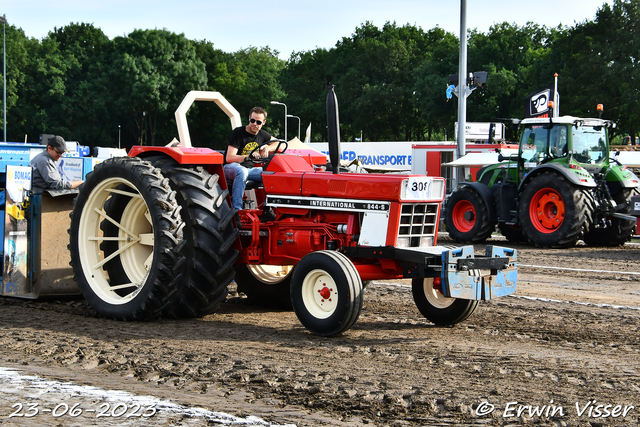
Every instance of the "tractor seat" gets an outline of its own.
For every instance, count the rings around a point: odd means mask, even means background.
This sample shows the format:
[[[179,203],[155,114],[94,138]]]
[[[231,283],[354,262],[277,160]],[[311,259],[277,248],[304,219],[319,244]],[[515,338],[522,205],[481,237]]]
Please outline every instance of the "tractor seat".
[[[252,180],[248,180],[245,187],[246,190],[254,189],[262,187],[262,183]]]
[[[253,189],[262,188],[262,183],[252,180],[248,180],[245,187],[245,190],[249,190]],[[234,181],[229,181],[228,184],[228,188],[230,193],[232,190]]]

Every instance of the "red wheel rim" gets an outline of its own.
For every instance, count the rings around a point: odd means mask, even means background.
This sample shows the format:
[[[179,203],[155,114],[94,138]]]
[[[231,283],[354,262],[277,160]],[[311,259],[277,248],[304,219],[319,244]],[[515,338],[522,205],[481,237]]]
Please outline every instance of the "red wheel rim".
[[[563,223],[565,216],[565,204],[561,196],[556,190],[549,188],[544,188],[535,193],[531,201],[529,208],[529,213],[531,221],[537,231],[548,234],[555,232]]]
[[[476,222],[476,212],[475,208],[471,202],[464,200],[462,200],[455,205],[452,212],[452,220],[454,225],[458,231],[463,232],[469,232],[474,226]]]

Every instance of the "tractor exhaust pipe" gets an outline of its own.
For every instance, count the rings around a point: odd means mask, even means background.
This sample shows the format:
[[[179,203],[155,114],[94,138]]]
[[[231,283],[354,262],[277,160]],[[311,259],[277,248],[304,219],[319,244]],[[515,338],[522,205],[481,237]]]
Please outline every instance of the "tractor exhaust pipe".
[[[339,174],[340,162],[340,140],[339,123],[338,102],[334,90],[334,86],[331,82],[332,78],[329,74],[327,77],[326,88],[328,92],[326,103],[327,126],[328,130],[328,136],[329,156],[333,174]]]

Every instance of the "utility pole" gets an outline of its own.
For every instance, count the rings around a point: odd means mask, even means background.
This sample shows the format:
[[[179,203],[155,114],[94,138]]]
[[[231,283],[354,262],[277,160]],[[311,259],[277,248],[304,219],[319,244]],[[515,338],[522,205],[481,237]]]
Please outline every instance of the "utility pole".
[[[6,131],[7,126],[6,123],[6,36],[5,29],[7,22],[6,15],[3,15],[0,19],[3,25],[3,142],[7,142]]]
[[[458,82],[458,118],[457,141],[457,154],[459,158],[465,155],[466,149],[465,131],[466,125],[466,98],[470,94],[467,82],[467,38],[466,33],[467,29],[466,20],[466,0],[461,0],[460,13],[460,46],[459,59]],[[452,188],[456,188],[459,183],[465,181],[465,167],[457,167],[457,171]]]

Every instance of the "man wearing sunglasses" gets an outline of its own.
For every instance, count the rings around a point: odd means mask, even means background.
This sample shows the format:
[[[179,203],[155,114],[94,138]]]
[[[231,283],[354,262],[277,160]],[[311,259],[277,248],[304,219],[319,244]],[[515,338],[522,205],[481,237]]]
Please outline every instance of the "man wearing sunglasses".
[[[29,162],[33,170],[32,177],[32,192],[38,193],[48,189],[56,190],[73,189],[79,186],[84,181],[69,181],[62,178],[57,168],[57,163],[67,149],[65,140],[60,136],[55,136],[50,138],[47,144],[46,150],[36,156]]]
[[[262,107],[254,107],[250,113],[248,125],[235,128],[231,133],[225,155],[224,173],[227,182],[234,182],[231,195],[232,207],[238,210],[242,209],[243,194],[248,180],[256,181],[262,184],[262,167],[254,167],[252,158],[256,159],[267,156],[276,148],[265,145],[272,139],[271,135],[261,128],[266,122],[267,113]]]

